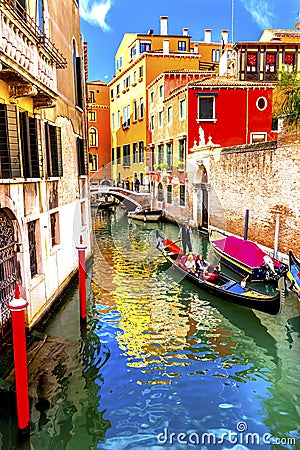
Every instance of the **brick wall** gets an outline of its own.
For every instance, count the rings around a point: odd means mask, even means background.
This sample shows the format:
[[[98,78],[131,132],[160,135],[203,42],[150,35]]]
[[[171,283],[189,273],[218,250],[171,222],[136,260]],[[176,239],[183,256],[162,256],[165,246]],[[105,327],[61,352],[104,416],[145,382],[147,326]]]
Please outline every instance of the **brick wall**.
[[[274,247],[276,216],[280,214],[279,252],[288,253],[289,248],[293,250],[296,256],[300,258],[300,142],[295,135],[292,140],[290,133],[284,133],[279,141],[275,142],[224,148],[213,152],[210,163],[210,179],[211,183],[210,206],[210,225],[218,227],[240,236],[244,234],[245,209],[249,209],[249,218],[248,239],[271,248]]]

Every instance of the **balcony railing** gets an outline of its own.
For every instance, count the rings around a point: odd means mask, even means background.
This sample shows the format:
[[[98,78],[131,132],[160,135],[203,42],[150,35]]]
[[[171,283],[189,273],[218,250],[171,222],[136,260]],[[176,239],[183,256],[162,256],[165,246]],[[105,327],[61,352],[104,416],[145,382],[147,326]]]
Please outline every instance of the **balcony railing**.
[[[26,36],[29,33],[35,45],[42,48],[46,52],[49,59],[58,69],[64,69],[67,65],[67,60],[45,34],[37,24],[17,2],[10,0],[0,0],[0,10],[4,12],[5,10],[9,12],[15,23],[18,23],[19,27],[19,36],[23,31]],[[9,36],[5,36],[5,32],[9,26],[11,32],[12,25],[8,23],[10,22],[7,15],[5,19],[1,13],[1,25],[6,21],[6,26],[1,26],[2,29],[2,39]]]

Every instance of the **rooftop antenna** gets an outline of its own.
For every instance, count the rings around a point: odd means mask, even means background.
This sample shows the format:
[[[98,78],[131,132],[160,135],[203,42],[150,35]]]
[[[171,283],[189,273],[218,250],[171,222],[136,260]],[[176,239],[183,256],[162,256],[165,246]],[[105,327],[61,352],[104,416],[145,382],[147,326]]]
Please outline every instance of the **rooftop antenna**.
[[[232,0],[232,7],[231,15],[232,17],[231,30],[232,38],[231,36],[232,42],[233,45],[234,41],[234,0]]]

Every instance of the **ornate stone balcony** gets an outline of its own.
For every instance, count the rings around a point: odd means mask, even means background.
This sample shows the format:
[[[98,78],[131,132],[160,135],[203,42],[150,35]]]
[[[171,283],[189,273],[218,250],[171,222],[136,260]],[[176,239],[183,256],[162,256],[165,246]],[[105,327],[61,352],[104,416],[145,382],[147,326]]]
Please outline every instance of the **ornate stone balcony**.
[[[10,88],[10,93],[12,98],[20,97],[24,95],[29,95],[34,96],[35,107],[47,107],[51,106],[56,97],[56,70],[61,69],[66,67],[67,63],[66,59],[44,33],[40,29],[33,19],[20,7],[8,0],[0,0],[0,79],[7,83]]]

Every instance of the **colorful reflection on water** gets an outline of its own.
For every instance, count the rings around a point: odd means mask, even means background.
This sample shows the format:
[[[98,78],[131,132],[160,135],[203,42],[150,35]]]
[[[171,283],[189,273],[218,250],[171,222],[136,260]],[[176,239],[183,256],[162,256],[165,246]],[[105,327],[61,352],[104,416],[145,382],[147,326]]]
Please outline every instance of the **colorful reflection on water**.
[[[80,334],[78,326],[78,296],[76,290],[63,308],[47,326],[48,346],[43,347],[31,386],[32,408],[31,416],[32,426],[31,447],[41,449],[162,449],[201,448],[240,449],[297,448],[299,441],[299,305],[292,293],[286,296],[280,316],[273,317],[221,301],[181,280],[166,266],[155,246],[155,230],[159,225],[128,224],[126,217],[118,217],[98,213],[94,221],[95,249],[94,261],[90,276],[89,318],[86,333]],[[208,257],[212,257],[207,241],[194,234],[193,247]],[[170,239],[176,240],[178,230],[175,225],[164,224],[160,226]],[[2,444],[4,446],[4,432],[1,425]],[[49,358],[53,362],[47,370]],[[10,423],[11,437],[14,424]],[[275,443],[276,438],[281,439],[281,443]]]

